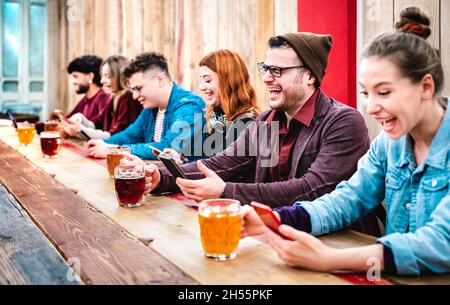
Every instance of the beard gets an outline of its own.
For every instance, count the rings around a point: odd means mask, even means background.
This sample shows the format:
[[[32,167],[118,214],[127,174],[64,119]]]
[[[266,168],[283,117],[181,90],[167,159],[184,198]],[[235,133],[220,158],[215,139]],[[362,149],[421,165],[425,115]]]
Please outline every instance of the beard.
[[[78,89],[76,91],[77,94],[83,94],[87,93],[89,89],[89,85],[80,85]]]

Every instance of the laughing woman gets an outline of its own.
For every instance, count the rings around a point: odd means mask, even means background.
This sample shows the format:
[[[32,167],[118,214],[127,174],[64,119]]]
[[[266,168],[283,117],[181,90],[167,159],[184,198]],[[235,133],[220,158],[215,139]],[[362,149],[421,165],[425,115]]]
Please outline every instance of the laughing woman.
[[[267,233],[271,245],[282,259],[290,265],[321,271],[345,270],[363,272],[372,267],[367,264],[377,258],[382,270],[391,274],[414,275],[431,272],[436,273],[450,272],[450,194],[449,190],[450,170],[450,112],[447,106],[449,102],[439,96],[443,85],[443,71],[439,52],[423,39],[430,35],[429,20],[417,8],[403,13],[404,24],[399,26],[402,32],[385,33],[376,38],[363,50],[359,78],[362,96],[368,113],[381,124],[383,131],[373,142],[369,151],[359,162],[357,171],[350,180],[339,184],[335,191],[312,202],[296,202],[293,206],[277,209],[276,214],[284,225],[280,227],[281,233],[295,241],[288,241],[269,231],[251,207],[244,207],[244,229],[242,235],[246,236]],[[385,198],[387,212],[386,233],[375,245],[346,249],[335,249],[325,245],[313,235],[320,235],[345,228],[381,204]]]
[[[110,95],[110,101],[97,117],[92,121],[89,120],[80,113],[75,114],[72,118],[74,125],[72,133],[73,137],[78,132],[82,131],[88,135],[91,139],[101,139],[108,138],[112,135],[127,128],[130,124],[134,122],[141,112],[143,108],[138,101],[133,99],[132,93],[126,87],[121,71],[124,66],[128,64],[128,60],[124,57],[120,55],[109,56],[100,66],[101,82],[103,86],[103,90]]]
[[[229,144],[233,143],[245,127],[258,116],[259,110],[256,101],[256,96],[255,91],[249,82],[249,74],[246,65],[240,56],[236,53],[229,50],[224,49],[211,52],[202,59],[199,63],[199,68],[200,80],[199,89],[202,93],[207,106],[205,114],[209,136],[203,143],[203,152],[205,156],[211,156],[225,149]],[[167,149],[163,151],[178,160],[180,156],[177,152],[171,149]]]

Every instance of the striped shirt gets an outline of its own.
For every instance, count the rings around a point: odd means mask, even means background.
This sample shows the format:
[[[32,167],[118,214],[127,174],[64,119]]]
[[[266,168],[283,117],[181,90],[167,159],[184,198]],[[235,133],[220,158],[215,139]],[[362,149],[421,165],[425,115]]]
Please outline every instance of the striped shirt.
[[[156,142],[160,142],[162,134],[163,128],[164,119],[165,115],[166,109],[162,109],[160,108],[159,107],[158,112],[156,117],[155,130],[153,141]]]

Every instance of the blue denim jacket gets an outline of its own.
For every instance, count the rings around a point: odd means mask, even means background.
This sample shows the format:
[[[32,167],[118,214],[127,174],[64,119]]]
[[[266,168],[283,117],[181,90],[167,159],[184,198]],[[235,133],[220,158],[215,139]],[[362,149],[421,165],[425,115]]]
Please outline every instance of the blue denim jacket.
[[[173,83],[173,87],[165,114],[162,133],[160,142],[153,142],[155,128],[157,109],[144,109],[134,123],[124,130],[104,140],[107,143],[128,146],[132,149],[131,153],[138,156],[143,159],[154,159],[158,158],[152,152],[148,145],[151,145],[160,150],[167,148],[173,148],[179,152],[183,152],[191,161],[201,157],[201,154],[194,158],[194,145],[201,148],[205,135],[202,130],[205,123],[204,112],[205,104],[203,100],[198,96],[189,91],[185,90]]]
[[[450,110],[447,109],[439,130],[433,140],[426,159],[420,166],[416,166],[409,135],[397,140],[390,140],[383,132],[374,140],[368,153],[359,161],[357,172],[347,181],[340,183],[334,191],[312,202],[297,202],[296,205],[300,205],[310,214],[312,234],[319,235],[344,228],[372,210],[385,198],[387,211],[386,236],[382,237],[378,241],[392,250],[395,264],[399,274],[419,275],[422,271],[427,270],[438,273],[450,272],[450,193],[449,189],[450,169]]]

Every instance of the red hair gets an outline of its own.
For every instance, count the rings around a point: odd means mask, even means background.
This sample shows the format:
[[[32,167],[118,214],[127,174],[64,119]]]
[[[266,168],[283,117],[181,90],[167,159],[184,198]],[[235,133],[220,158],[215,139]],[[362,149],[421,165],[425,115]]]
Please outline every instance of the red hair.
[[[207,55],[199,62],[199,66],[205,66],[217,73],[219,81],[219,97],[222,108],[228,121],[232,121],[239,115],[250,110],[260,113],[256,100],[256,94],[254,89],[249,82],[249,74],[246,65],[240,56],[236,53],[229,50],[224,49],[211,52]],[[215,105],[208,105],[206,109],[206,119],[210,118]]]

